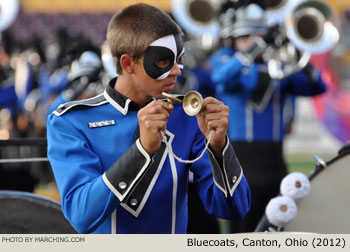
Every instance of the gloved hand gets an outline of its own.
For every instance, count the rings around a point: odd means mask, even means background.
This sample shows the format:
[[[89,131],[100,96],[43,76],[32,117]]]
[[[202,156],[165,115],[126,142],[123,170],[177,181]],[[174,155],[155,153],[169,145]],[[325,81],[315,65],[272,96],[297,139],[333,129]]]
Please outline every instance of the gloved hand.
[[[253,36],[255,37],[250,37],[252,44],[251,46],[244,50],[241,50],[237,51],[235,55],[240,62],[244,65],[246,66],[251,65],[260,54],[265,50],[267,46],[266,42],[262,38],[258,36]]]

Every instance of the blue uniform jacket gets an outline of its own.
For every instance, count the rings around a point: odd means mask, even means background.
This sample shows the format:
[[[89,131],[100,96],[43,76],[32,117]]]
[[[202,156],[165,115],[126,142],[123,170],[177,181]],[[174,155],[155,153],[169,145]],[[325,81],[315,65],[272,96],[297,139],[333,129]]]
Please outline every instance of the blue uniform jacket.
[[[228,134],[231,140],[236,141],[269,141],[278,142],[283,140],[285,132],[283,115],[285,102],[290,96],[310,96],[322,93],[327,89],[318,70],[313,71],[312,76],[308,76],[304,71],[298,71],[283,80],[269,79],[266,65],[261,63],[254,63],[248,66],[243,65],[236,53],[230,48],[224,47],[210,57],[210,62],[212,69],[212,79],[216,86],[216,91],[217,97],[230,107],[230,112]]]
[[[87,100],[71,102],[62,105],[49,116],[47,124],[48,154],[61,197],[62,208],[65,216],[79,233],[186,233],[187,221],[187,187],[189,169],[194,173],[194,183],[206,209],[209,213],[225,219],[241,219],[250,208],[250,190],[229,140],[223,152],[223,159],[218,161],[210,150],[198,161],[191,165],[180,163],[170,156],[164,142],[154,156],[149,156],[139,142],[137,113],[139,106],[113,89],[115,80],[112,80],[103,94]],[[184,159],[192,159],[198,156],[205,146],[205,140],[197,125],[196,118],[187,116],[181,106],[176,106],[168,121],[166,136],[172,147],[174,153]]]

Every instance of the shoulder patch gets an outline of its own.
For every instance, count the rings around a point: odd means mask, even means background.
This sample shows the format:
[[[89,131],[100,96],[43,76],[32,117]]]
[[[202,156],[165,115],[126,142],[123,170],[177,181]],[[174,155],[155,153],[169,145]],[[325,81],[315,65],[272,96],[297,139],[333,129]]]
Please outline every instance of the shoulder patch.
[[[57,116],[60,116],[64,114],[68,111],[74,107],[81,106],[86,106],[93,107],[102,105],[109,102],[105,99],[103,92],[102,94],[96,96],[88,99],[83,100],[73,101],[62,104],[55,110],[56,111],[51,112]]]

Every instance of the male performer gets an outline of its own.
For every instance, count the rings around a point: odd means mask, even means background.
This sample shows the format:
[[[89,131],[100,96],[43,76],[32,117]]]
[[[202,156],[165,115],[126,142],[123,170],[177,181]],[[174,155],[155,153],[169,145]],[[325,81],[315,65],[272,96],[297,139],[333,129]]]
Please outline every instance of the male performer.
[[[211,97],[205,99],[200,113],[195,118],[185,114],[181,106],[174,106],[162,99],[162,92],[171,92],[182,69],[181,58],[184,52],[180,28],[167,14],[152,6],[144,4],[137,4],[127,7],[113,17],[108,25],[107,38],[113,55],[117,60],[118,78],[111,80],[104,93],[88,100],[71,102],[61,106],[48,117],[48,154],[55,176],[62,200],[62,208],[65,216],[77,231],[83,233],[185,233],[187,224],[187,187],[189,169],[194,173],[194,183],[206,209],[210,214],[227,219],[241,219],[250,208],[250,191],[242,170],[226,134],[228,122],[228,107],[221,102]],[[200,155],[213,129],[208,152],[196,162],[189,164],[176,161],[171,152],[185,159],[193,159]],[[165,140],[171,145],[166,147]]]

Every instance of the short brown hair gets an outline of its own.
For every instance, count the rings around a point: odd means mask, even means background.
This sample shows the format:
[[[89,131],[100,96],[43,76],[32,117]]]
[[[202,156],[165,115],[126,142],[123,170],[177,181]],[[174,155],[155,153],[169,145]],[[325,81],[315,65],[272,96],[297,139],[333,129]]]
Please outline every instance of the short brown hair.
[[[165,36],[173,34],[183,34],[180,28],[169,15],[157,8],[147,4],[141,3],[129,6],[114,15],[108,24],[107,35],[107,40],[112,54],[117,60],[117,73],[121,74],[122,70],[120,64],[120,57],[126,53],[132,55],[135,59],[139,59],[147,48],[153,41]]]

